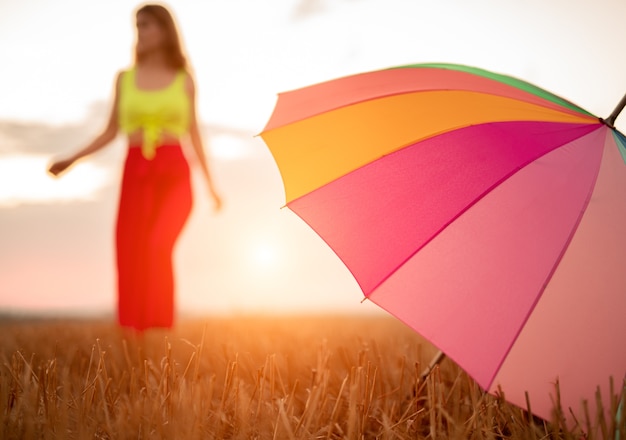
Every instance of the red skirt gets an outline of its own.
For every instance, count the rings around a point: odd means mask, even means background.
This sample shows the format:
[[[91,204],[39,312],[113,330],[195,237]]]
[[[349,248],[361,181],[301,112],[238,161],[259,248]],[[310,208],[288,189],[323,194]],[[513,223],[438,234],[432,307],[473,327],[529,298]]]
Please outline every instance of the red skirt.
[[[172,260],[174,246],[186,222],[192,207],[192,197],[189,168],[180,145],[165,145],[157,147],[155,156],[152,160],[145,159],[139,147],[129,147],[122,180],[116,232],[118,284],[118,318],[120,325],[142,330],[152,327],[172,327],[174,314],[174,278]]]

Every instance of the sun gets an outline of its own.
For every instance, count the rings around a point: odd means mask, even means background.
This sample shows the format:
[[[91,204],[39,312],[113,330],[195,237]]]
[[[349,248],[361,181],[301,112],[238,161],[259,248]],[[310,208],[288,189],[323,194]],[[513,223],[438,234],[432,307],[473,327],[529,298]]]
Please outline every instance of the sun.
[[[251,256],[255,267],[259,269],[266,270],[275,267],[278,261],[278,252],[275,246],[269,243],[262,242],[256,244],[252,249]]]

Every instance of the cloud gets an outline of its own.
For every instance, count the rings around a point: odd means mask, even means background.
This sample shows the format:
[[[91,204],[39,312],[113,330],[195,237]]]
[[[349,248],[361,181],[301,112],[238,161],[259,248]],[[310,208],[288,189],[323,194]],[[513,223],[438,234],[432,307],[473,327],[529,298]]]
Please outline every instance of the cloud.
[[[47,167],[55,157],[63,157],[74,151],[92,139],[103,125],[107,112],[106,105],[99,103],[93,103],[86,119],[72,124],[54,125],[40,122],[0,120],[0,207],[11,208],[27,205],[80,202],[88,201],[100,196],[102,191],[112,186],[117,174],[114,164],[119,161],[122,154],[120,142],[116,141],[109,150],[99,154],[94,159],[81,161],[68,173],[61,178],[56,179],[47,174]]]
[[[84,131],[84,127],[78,126],[51,126],[39,123],[5,121],[0,121],[0,154],[13,153],[46,153],[51,154],[63,149],[74,142]]]
[[[47,166],[54,158],[63,157],[79,149],[90,141],[98,134],[98,130],[105,125],[109,110],[107,102],[96,102],[91,105],[87,117],[82,121],[71,124],[55,125],[38,122],[0,120],[0,207],[15,207],[20,205],[79,201],[87,201],[99,196],[102,191],[116,184],[119,179],[126,150],[124,136],[120,135],[109,147],[82,161],[69,172],[56,180],[46,173]],[[201,128],[210,159],[219,162],[253,158],[265,153],[263,145],[254,142],[253,133],[243,129],[215,124],[204,124]]]
[[[41,122],[0,120],[0,157],[5,154],[63,154],[75,150],[90,141],[105,125],[108,117],[109,109],[109,104],[100,100],[91,104],[88,114],[84,120],[72,124],[54,125]],[[215,137],[226,136],[244,141],[252,139],[254,132],[242,129],[218,124],[201,124],[201,130],[209,142]]]

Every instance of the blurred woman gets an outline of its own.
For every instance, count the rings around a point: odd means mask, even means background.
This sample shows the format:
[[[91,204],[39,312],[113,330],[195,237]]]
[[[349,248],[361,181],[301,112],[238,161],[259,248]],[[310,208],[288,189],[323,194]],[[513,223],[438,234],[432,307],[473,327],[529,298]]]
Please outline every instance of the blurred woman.
[[[128,138],[128,150],[123,173],[116,229],[117,270],[118,274],[118,320],[122,326],[142,330],[152,327],[172,327],[174,312],[174,281],[172,259],[174,246],[191,210],[192,200],[189,168],[181,147],[182,138],[189,139],[200,165],[216,210],[220,209],[221,201],[214,188],[206,158],[196,116],[195,85],[189,72],[173,18],[167,9],[159,5],[145,5],[136,12],[137,36],[134,67],[117,74],[114,100],[108,124],[103,132],[84,148],[68,158],[57,161],[50,166],[49,172],[57,176],[78,160],[105,147],[122,131]]]

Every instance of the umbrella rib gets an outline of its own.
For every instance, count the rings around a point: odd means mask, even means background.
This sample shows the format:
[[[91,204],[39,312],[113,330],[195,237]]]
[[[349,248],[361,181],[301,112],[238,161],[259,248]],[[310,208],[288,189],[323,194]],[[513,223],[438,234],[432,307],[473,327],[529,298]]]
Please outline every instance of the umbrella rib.
[[[272,120],[273,114],[265,128],[255,136],[261,137],[265,134],[306,120],[311,118],[342,109],[360,105],[367,102],[403,95],[415,93],[444,92],[471,92],[491,96],[516,100],[522,102],[535,105],[541,108],[558,112],[567,115],[576,116],[593,120],[601,119],[587,112],[579,111],[550,100],[544,97],[515,87],[508,84],[503,83],[503,85],[522,92],[528,95],[525,100],[519,97],[513,98],[504,92],[482,91],[477,91],[467,87],[463,88],[459,87],[439,87],[430,89],[418,90],[410,90],[398,92],[389,92],[352,102],[346,103],[336,107],[322,109],[285,123],[267,128]],[[539,98],[542,102],[534,102],[530,98]],[[559,108],[550,107],[550,104],[551,104]]]
[[[378,288],[383,284],[400,268],[444,231],[453,223],[496,188],[511,177],[532,163],[544,156],[568,143],[569,141],[561,144],[537,157],[524,163],[507,174],[490,186],[471,202],[461,210],[440,228],[435,232],[420,246],[416,250],[412,252],[396,266],[394,270],[389,271],[389,274],[384,277],[375,285],[371,289],[369,294],[364,293],[366,297],[371,298],[376,292]],[[586,134],[587,136],[595,132],[604,125],[598,123],[598,128]],[[489,124],[499,124],[497,122]]]
[[[488,389],[490,389],[497,374],[500,370],[507,357],[525,326],[546,289],[571,243],[574,236],[584,216],[596,186],[604,154],[604,149],[603,147],[598,164],[595,175],[577,219],[559,255],[555,260],[553,265],[536,297],[528,311],[520,326],[501,359],[490,381]],[[595,133],[596,131],[587,134]]]

